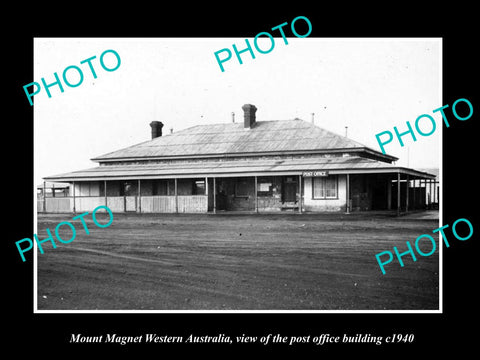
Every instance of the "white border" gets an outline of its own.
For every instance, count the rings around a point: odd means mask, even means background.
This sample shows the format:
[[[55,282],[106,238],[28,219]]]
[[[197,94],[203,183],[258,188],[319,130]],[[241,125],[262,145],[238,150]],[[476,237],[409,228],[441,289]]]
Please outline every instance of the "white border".
[[[33,241],[33,274],[34,278],[33,293],[33,313],[36,314],[91,314],[130,314],[134,313],[143,314],[234,314],[330,314],[398,314],[406,313],[417,314],[439,314],[443,313],[443,246],[441,246],[441,236],[439,233],[439,310],[38,310],[37,265],[37,246],[36,241]],[[399,38],[377,37],[375,38],[320,38],[323,40],[340,41],[345,40],[370,40],[374,41],[387,39],[398,40],[412,40],[416,41],[427,40],[439,40],[439,45],[440,49],[439,54],[439,77],[440,81],[439,96],[441,100],[441,107],[443,104],[443,37],[419,38]],[[439,126],[440,130],[439,149],[439,178],[441,191],[439,205],[439,227],[443,226],[443,195],[444,191],[443,172],[443,126]],[[37,193],[36,184],[34,184],[34,232],[37,233]],[[34,180],[36,177],[36,167],[34,167]],[[34,137],[34,150],[35,148],[35,135]]]

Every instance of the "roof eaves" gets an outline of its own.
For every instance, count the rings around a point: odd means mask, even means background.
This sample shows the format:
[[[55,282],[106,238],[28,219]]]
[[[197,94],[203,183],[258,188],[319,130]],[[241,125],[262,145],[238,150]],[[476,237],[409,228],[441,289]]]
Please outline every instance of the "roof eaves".
[[[368,153],[370,154],[384,158],[386,158],[392,161],[397,161],[400,159],[396,157],[388,154],[385,154],[375,150],[368,147],[364,147],[363,150]]]
[[[91,160],[97,162],[131,161],[140,160],[160,160],[183,159],[213,158],[239,157],[248,156],[264,156],[287,155],[310,154],[322,154],[348,152],[360,152],[367,149],[363,147],[364,148],[344,148],[332,149],[300,150],[272,151],[251,152],[225,153],[204,154],[186,155],[153,156],[144,156],[118,157],[114,158],[110,157],[103,158],[103,157],[92,158]],[[386,156],[380,153],[375,155],[381,155],[385,157],[390,157],[389,155]],[[394,157],[390,158],[396,159]]]

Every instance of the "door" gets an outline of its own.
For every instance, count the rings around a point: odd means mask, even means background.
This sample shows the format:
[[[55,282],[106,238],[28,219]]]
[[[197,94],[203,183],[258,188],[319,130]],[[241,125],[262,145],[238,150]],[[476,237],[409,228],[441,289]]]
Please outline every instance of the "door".
[[[296,197],[297,189],[297,182],[295,178],[296,177],[291,176],[291,177],[287,176],[284,180],[283,185],[283,202],[296,202],[297,200],[297,195]]]
[[[213,178],[208,178],[208,201],[207,210],[208,212],[213,211],[214,191],[214,182]]]
[[[227,209],[226,202],[227,204],[226,198],[227,200],[226,189],[226,185],[223,179],[217,179],[216,182],[216,188],[217,186],[216,193],[216,209],[219,210],[225,210]]]
[[[124,198],[125,212],[130,211],[134,212],[137,210],[136,207],[136,197],[134,194],[137,192],[136,185],[134,182],[127,181],[125,182],[124,183],[123,190]]]

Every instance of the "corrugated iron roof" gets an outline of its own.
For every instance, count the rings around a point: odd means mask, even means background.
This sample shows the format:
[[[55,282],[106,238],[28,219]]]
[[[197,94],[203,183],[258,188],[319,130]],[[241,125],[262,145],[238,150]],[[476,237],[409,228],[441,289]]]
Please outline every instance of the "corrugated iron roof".
[[[433,178],[433,175],[375,160],[354,156],[346,157],[314,157],[282,159],[254,159],[205,161],[150,164],[104,165],[93,168],[47,177],[46,180],[60,180],[65,181],[88,180],[135,179],[160,178],[189,177],[224,176],[243,176],[289,174],[300,174],[304,171],[317,170],[328,170],[331,174],[352,173],[404,173],[423,178]]]
[[[306,121],[299,119],[293,120],[269,121],[259,121],[250,129],[245,129],[243,123],[231,123],[195,126],[175,133],[169,134],[122,149],[99,156],[91,160],[99,161],[106,160],[153,157],[158,158],[167,157],[233,154],[261,153],[289,152],[346,149],[363,149],[367,147],[353,140],[326,130]],[[382,156],[384,155],[374,149],[368,149]]]

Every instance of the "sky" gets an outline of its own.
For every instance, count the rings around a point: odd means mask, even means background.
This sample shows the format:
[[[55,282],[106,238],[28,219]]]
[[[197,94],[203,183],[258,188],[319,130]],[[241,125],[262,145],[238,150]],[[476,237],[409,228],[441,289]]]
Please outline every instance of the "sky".
[[[392,132],[395,125],[401,133],[407,130],[407,120],[414,129],[415,120],[424,113],[436,119],[437,129],[432,135],[424,137],[417,134],[415,143],[409,134],[403,137],[404,147],[396,140],[385,146],[386,153],[400,158],[396,165],[417,168],[439,167],[441,162],[441,135],[443,126],[440,114],[432,111],[442,106],[442,43],[440,38],[288,38],[288,46],[281,37],[275,39],[274,49],[267,54],[261,54],[253,48],[255,59],[247,52],[242,54],[243,65],[234,56],[223,64],[225,71],[221,71],[213,53],[227,47],[233,54],[232,43],[240,50],[245,48],[245,38],[34,38],[34,81],[40,83],[43,77],[47,84],[55,82],[54,71],[58,74],[64,88],[63,94],[57,86],[50,87],[51,99],[43,88],[34,98],[34,180],[37,185],[42,183],[44,177],[98,166],[89,159],[151,139],[150,121],[163,121],[163,133],[176,132],[196,125],[231,122],[233,111],[237,122],[243,120],[242,105],[248,103],[257,106],[256,121],[299,119],[311,121],[313,112],[316,125],[341,135],[348,129],[348,137],[380,152],[375,135],[387,130]],[[84,75],[83,82],[77,87],[67,87],[62,78],[63,70],[70,65],[78,66]],[[99,64],[100,55],[107,50],[115,50],[122,60],[117,70],[108,72]],[[104,57],[106,67],[113,68],[117,61],[111,52]],[[80,81],[76,70],[67,71],[67,78],[72,84]],[[80,62],[94,56],[91,63],[97,73],[95,79],[88,65]],[[269,49],[269,38],[261,38],[258,44],[261,49]],[[432,127],[424,118],[420,126],[425,133]]]

